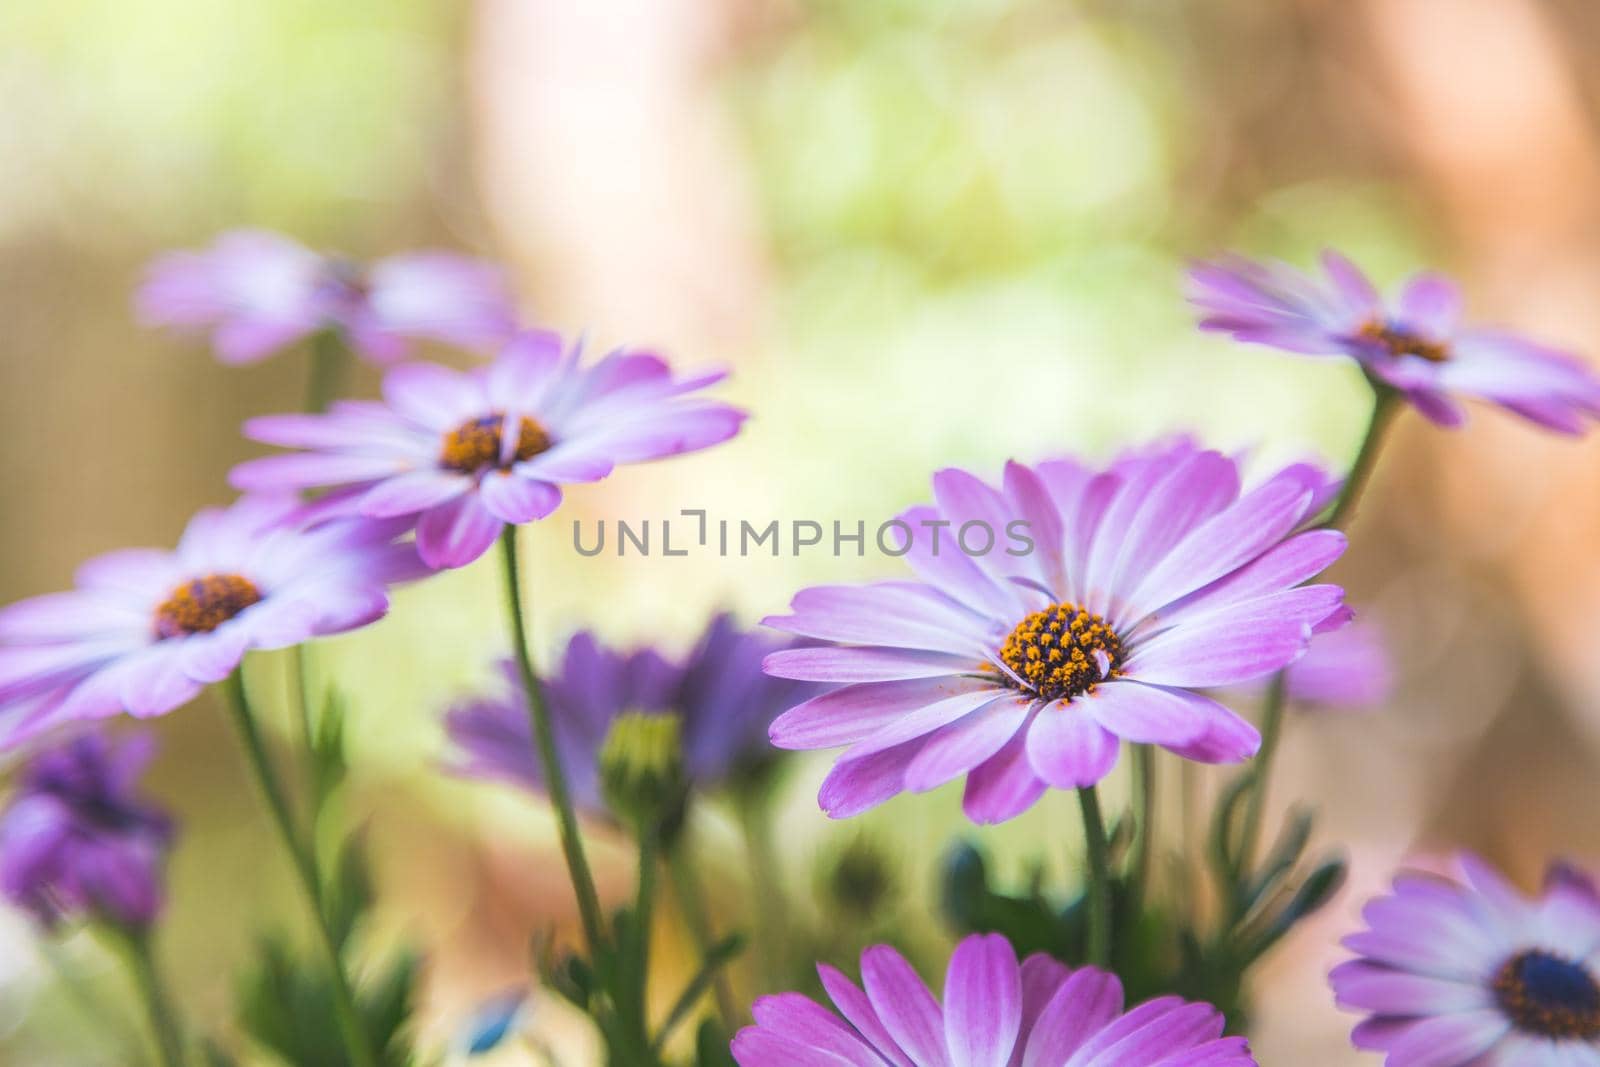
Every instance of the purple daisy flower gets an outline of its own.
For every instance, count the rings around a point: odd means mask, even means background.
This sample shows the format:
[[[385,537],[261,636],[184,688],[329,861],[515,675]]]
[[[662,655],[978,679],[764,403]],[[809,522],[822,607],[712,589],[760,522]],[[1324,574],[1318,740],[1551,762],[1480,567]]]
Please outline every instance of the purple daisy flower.
[[[397,524],[334,522],[306,531],[292,521],[302,502],[291,496],[245,496],[228,508],[200,511],[190,522],[176,550],[126,549],[95,558],[78,569],[74,591],[34,597],[0,610],[0,747],[11,746],[58,725],[128,713],[141,718],[163,714],[191,700],[204,685],[227,678],[248,650],[281,648],[365,625],[387,612],[387,584],[426,573],[411,545],[393,543]]]
[[[1006,821],[1031,806],[1049,788],[1084,788],[1106,777],[1118,757],[1119,740],[1160,745],[1189,759],[1233,763],[1253,756],[1261,741],[1257,730],[1199,689],[1231,686],[1278,671],[1301,657],[1313,632],[1346,622],[1341,589],[1328,585],[1301,586],[1341,554],[1346,539],[1334,530],[1299,530],[1326,498],[1325,476],[1312,465],[1291,465],[1244,493],[1236,463],[1223,455],[1182,445],[1130,456],[1097,473],[1069,461],[1008,465],[999,488],[960,470],[944,470],[932,479],[936,505],[907,511],[900,519],[916,532],[905,555],[920,580],[806,589],[768,626],[843,646],[779,651],[766,660],[769,674],[842,686],[793,708],[774,722],[770,738],[779,748],[810,749],[850,746],[823,784],[818,801],[834,818],[857,814],[905,790],[922,791],[966,775],[965,811],[976,822]],[[951,542],[971,523],[1001,532],[1025,521],[1034,548],[1018,557],[1000,548],[974,557]],[[944,544],[927,535],[944,522]]]
[[[709,789],[754,772],[771,759],[766,730],[778,712],[804,696],[812,687],[764,674],[763,658],[786,643],[764,635],[740,630],[729,614],[716,615],[685,661],[674,661],[649,648],[625,652],[608,648],[584,631],[569,640],[559,671],[544,681],[556,743],[576,804],[596,813],[604,809],[598,774],[598,755],[612,722],[625,711],[681,715],[685,768],[694,784]],[[533,743],[526,698],[514,660],[501,662],[506,696],[463,703],[446,714],[446,730],[465,758],[454,769],[465,776],[500,780],[541,792],[544,780]]]
[[[1440,274],[1424,273],[1411,278],[1394,301],[1386,301],[1366,276],[1345,258],[1329,250],[1322,258],[1326,279],[1314,278],[1282,263],[1229,257],[1195,266],[1189,275],[1190,300],[1204,312],[1200,328],[1229,334],[1236,339],[1310,356],[1338,355],[1355,359],[1372,379],[1399,392],[1433,422],[1451,428],[1465,421],[1457,398],[1478,396],[1547,428],[1569,434],[1583,433],[1591,418],[1600,417],[1600,379],[1578,358],[1499,330],[1468,326],[1461,321],[1462,301],[1458,286]]]
[[[168,253],[153,262],[135,300],[139,317],[145,324],[210,333],[217,357],[233,365],[258,361],[325,328],[338,331],[356,352],[374,363],[391,363],[407,356],[414,340],[433,340],[470,348],[490,347],[505,342],[515,329],[515,307],[502,271],[493,264],[445,252],[422,252],[392,257],[365,266],[314,252],[278,233],[244,230],[223,234],[209,250]]]
[[[620,350],[589,366],[580,366],[580,345],[563,354],[560,338],[548,332],[522,334],[491,364],[466,373],[427,363],[405,364],[387,373],[382,386],[386,402],[336,402],[328,414],[269,416],[246,423],[246,435],[266,443],[315,450],[248,461],[231,472],[234,486],[251,491],[339,487],[324,502],[326,508],[375,518],[414,517],[421,557],[435,568],[462,566],[482,556],[505,526],[543,519],[561,503],[561,484],[598,481],[619,464],[656,459],[709,447],[736,435],[745,414],[723,403],[690,395],[724,378],[725,371],[675,379],[666,363],[654,354]]]
[[[100,917],[128,927],[146,926],[156,919],[164,902],[164,867],[173,836],[170,818],[137,795],[137,783],[155,750],[150,738],[142,735],[117,746],[101,735],[89,734],[36,756],[23,772],[21,783],[0,819],[0,886],[7,897],[49,927],[68,918]]]
[[[1421,874],[1403,874],[1395,880],[1392,893],[1369,902],[1364,911],[1367,929],[1346,939],[1344,944],[1362,957],[1335,968],[1330,978],[1340,1006],[1369,1014],[1351,1035],[1356,1048],[1384,1052],[1389,1067],[1523,1067],[1600,1064],[1600,898],[1588,877],[1564,865],[1553,865],[1538,899],[1525,898],[1479,858],[1461,856],[1462,882]]]
[[[731,1046],[740,1067],[1250,1067],[1254,1062],[1245,1039],[1222,1037],[1226,1020],[1213,1006],[1165,996],[1124,1011],[1124,992],[1116,976],[1092,967],[1073,970],[1039,953],[1019,963],[1009,941],[998,935],[972,935],[959,944],[948,966],[942,1006],[904,958],[887,945],[868,948],[861,958],[862,987],[825,963],[817,968],[834,1011],[796,992],[764,997],[752,1007],[756,1025],[739,1032]]]

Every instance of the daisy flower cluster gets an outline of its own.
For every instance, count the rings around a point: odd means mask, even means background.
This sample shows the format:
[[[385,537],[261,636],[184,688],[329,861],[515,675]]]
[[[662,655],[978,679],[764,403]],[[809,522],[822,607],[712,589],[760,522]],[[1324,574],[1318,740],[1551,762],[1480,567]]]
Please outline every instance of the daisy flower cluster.
[[[1540,427],[1575,436],[1600,416],[1600,382],[1577,357],[1465,320],[1459,288],[1426,272],[1387,299],[1349,260],[1329,252],[1318,275],[1230,256],[1194,266],[1188,291],[1203,330],[1300,355],[1353,360],[1372,389],[1366,434],[1348,470],[1308,461],[1267,466],[1188,437],[1130,443],[1107,459],[1026,456],[995,471],[942,468],[897,521],[903,529],[1025,531],[1025,550],[971,554],[960,540],[910,538],[896,573],[870,583],[805,587],[757,630],[723,612],[690,635],[658,634],[628,649],[576,628],[548,673],[534,656],[517,528],[555,515],[569,494],[632,465],[694,453],[733,440],[747,415],[717,397],[722,370],[680,371],[657,351],[623,348],[601,355],[522,321],[504,272],[479,260],[434,251],[360,263],[267,232],[241,231],[153,262],[135,301],[144,322],[207,338],[220,360],[243,364],[303,346],[314,370],[306,410],[249,418],[243,435],[273,449],[230,472],[236,500],[194,514],[172,548],[117,548],[81,565],[70,588],[0,608],[0,748],[26,755],[0,819],[0,891],[47,932],[87,925],[122,950],[146,1015],[145,1052],[163,1067],[226,1061],[235,1030],[287,1062],[370,1066],[431,1060],[410,1021],[415,959],[357,969],[350,950],[374,904],[356,829],[331,799],[346,782],[345,697],[304,683],[317,644],[384,618],[399,586],[499,554],[509,655],[493,660],[499,684],[443,710],[440,765],[459,779],[509,782],[551,813],[576,916],[571,938],[541,938],[530,985],[499,994],[463,1021],[451,1054],[471,1058],[538,1037],[541,998],[561,997],[591,1019],[609,1063],[638,1067],[1236,1067],[1252,1066],[1250,978],[1259,959],[1340,890],[1344,860],[1309,856],[1310,816],[1276,817],[1266,798],[1287,709],[1382,709],[1398,670],[1383,632],[1330,577],[1393,420],[1407,404],[1444,428],[1460,425],[1466,400],[1484,400]],[[1407,873],[1367,909],[1330,984],[1338,1006],[1363,1015],[1352,1041],[1395,1067],[1600,1065],[1600,894],[1574,866],[1555,864],[1538,896],[1523,895],[1477,856],[1462,856],[1453,875]],[[309,908],[315,955],[270,938],[240,985],[237,1026],[205,1035],[166,990],[154,948],[177,829],[143,780],[153,746],[109,732],[121,718],[154,719],[201,700],[209,688],[222,700]],[[974,828],[1014,820],[1055,792],[1069,797],[1083,821],[1070,882],[1016,892],[969,846],[945,866],[946,957],[925,927],[895,920],[889,842],[860,837],[826,875],[838,914],[809,915],[793,901],[795,857],[771,810],[794,750],[837,750],[816,794],[819,813],[841,821],[951,785]],[[1205,841],[1165,841],[1157,795],[1168,763],[1226,766]],[[287,664],[299,674],[300,774],[291,788],[255,707],[262,670]],[[695,968],[675,996],[663,995],[651,953],[663,895],[694,946]],[[332,397],[326,362],[350,353],[385,367],[378,397]],[[703,849],[728,821],[741,828],[744,877],[709,888]],[[590,862],[595,848],[632,850],[637,889],[619,906]],[[468,349],[467,368],[417,359],[420,345]],[[1155,870],[1160,850],[1184,852],[1176,880]],[[1106,783],[1123,762],[1134,783],[1125,800]],[[943,957],[944,989],[937,997],[923,978]],[[752,974],[735,966],[753,927]],[[859,958],[859,983],[830,962]]]

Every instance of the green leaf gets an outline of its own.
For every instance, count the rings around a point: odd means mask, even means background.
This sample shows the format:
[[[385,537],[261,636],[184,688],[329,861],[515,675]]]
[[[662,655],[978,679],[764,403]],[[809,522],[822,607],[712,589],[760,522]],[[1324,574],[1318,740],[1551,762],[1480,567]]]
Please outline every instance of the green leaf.
[[[1266,953],[1297,924],[1327,905],[1342,886],[1346,876],[1347,866],[1342,857],[1326,861],[1314,870],[1290,896],[1286,904],[1262,924],[1262,928],[1247,940],[1242,947],[1243,966],[1249,965]]]
[[[715,944],[706,952],[703,964],[684,989],[661,1025],[652,1043],[652,1050],[658,1053],[669,1039],[678,1024],[692,1012],[695,1004],[707,992],[720,970],[738,956],[745,948],[745,940],[741,934],[732,934]]]
[[[202,1050],[202,1056],[205,1067],[237,1067],[238,1061],[214,1042],[209,1040],[204,1043]]]
[[[715,1019],[707,1019],[702,1024],[696,1036],[696,1067],[737,1067],[730,1049],[730,1036],[726,1033]]]
[[[350,1067],[335,1011],[330,977],[321,959],[301,960],[282,939],[262,940],[255,963],[241,981],[238,996],[238,1017],[245,1032],[253,1041],[293,1067]],[[410,1067],[416,1062],[409,1043],[418,961],[416,955],[404,952],[356,992],[358,1011],[374,1043],[383,1067]]]
[[[1302,810],[1292,813],[1260,868],[1241,880],[1245,883],[1241,888],[1241,911],[1247,912],[1275,889],[1298,865],[1311,836],[1314,820],[1310,812]]]
[[[346,946],[374,901],[374,891],[367,861],[364,835],[357,833],[347,840],[336,857],[332,871],[327,875],[324,902],[328,924],[336,942],[342,949]]]
[[[1037,890],[1029,897],[1007,895],[991,888],[986,862],[981,852],[970,844],[963,843],[956,846],[945,861],[942,880],[942,899],[944,910],[952,925],[964,932],[1002,933],[1011,941],[1020,956],[1041,950],[1066,961],[1080,956],[1083,937],[1081,917],[1072,909],[1058,911]]]
[[[315,720],[312,742],[311,769],[313,788],[318,799],[328,797],[346,781],[349,771],[345,730],[348,702],[340,690],[329,686],[324,695]]]

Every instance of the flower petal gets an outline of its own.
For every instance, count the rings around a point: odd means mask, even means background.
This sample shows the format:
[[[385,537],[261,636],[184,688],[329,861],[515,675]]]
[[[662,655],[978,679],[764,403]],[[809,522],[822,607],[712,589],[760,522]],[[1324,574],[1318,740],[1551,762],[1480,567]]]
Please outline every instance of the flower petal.
[[[918,1067],[953,1067],[946,1053],[943,1015],[937,1001],[904,958],[888,946],[875,946],[864,951],[861,962],[863,982],[867,996],[887,1031]]]
[[[518,524],[536,521],[549,515],[559,506],[562,496],[561,490],[550,483],[527,478],[515,473],[492,471],[482,478],[478,490],[481,502],[491,515],[505,523]]]
[[[1026,723],[1001,750],[967,774],[962,809],[969,819],[978,824],[996,824],[1013,818],[1030,808],[1047,791],[1047,786],[1033,771],[1027,755],[1027,727]]]
[[[1022,995],[1019,966],[1014,950],[1005,937],[993,934],[968,936],[956,949],[949,963],[945,986],[944,1020],[945,1040],[953,1067],[1007,1067],[1021,1027]]]
[[[1042,709],[1027,730],[1027,756],[1034,773],[1050,785],[1064,789],[1075,789],[1094,785],[1107,776],[1117,761],[1119,746],[1117,737],[1100,726],[1090,714],[1073,703],[1059,701]]]
[[[450,502],[423,513],[417,525],[417,547],[422,559],[428,566],[436,569],[460,567],[477,559],[487,551],[501,532],[504,525],[485,508],[476,493],[466,493]]]

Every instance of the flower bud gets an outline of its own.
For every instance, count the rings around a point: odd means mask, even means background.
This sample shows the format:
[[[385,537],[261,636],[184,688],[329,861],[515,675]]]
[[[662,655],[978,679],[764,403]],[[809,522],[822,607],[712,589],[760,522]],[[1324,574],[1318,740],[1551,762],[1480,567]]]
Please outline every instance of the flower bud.
[[[628,712],[616,718],[608,732],[600,752],[600,776],[602,792],[612,811],[640,833],[664,833],[676,827],[681,821],[688,794],[688,782],[683,763],[680,719],[675,715]]]
[[[824,861],[821,871],[821,887],[824,898],[830,901],[834,913],[862,925],[870,925],[884,916],[898,892],[898,881],[893,860],[875,840],[865,835],[858,835]]]

